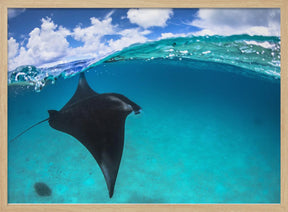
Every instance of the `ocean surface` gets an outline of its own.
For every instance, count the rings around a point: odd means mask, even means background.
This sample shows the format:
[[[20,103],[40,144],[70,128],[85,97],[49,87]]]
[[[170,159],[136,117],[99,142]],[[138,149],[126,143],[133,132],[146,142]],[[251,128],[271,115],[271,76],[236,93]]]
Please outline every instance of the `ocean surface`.
[[[217,36],[180,37],[134,45],[104,57],[71,62],[50,67],[35,67],[28,64],[8,73],[8,203],[280,203],[280,38],[259,36],[238,35],[229,37]],[[48,117],[48,109],[60,110],[73,95],[77,87],[80,71],[85,71],[87,81],[94,90],[99,93],[113,92],[122,94],[141,106],[142,112],[138,115],[130,114],[126,119],[124,149],[113,197],[110,199],[103,175],[97,163],[84,146],[72,136],[52,129],[47,122],[33,128],[12,142],[14,137],[32,125]],[[44,183],[52,190],[49,196],[38,196],[34,185],[40,182]]]

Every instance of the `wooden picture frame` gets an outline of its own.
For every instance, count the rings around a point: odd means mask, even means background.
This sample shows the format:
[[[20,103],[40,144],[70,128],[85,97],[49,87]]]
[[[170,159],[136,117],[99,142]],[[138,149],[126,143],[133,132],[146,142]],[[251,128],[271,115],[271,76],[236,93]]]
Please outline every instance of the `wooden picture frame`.
[[[217,1],[209,0],[159,0],[155,1],[151,0],[124,0],[120,1],[116,0],[97,1],[85,0],[78,1],[74,0],[61,0],[57,1],[49,0],[41,0],[37,1],[31,0],[0,0],[0,36],[1,40],[0,59],[0,67],[1,71],[0,84],[0,99],[1,103],[0,108],[0,154],[1,160],[0,165],[1,181],[0,183],[1,211],[89,211],[93,210],[102,211],[189,211],[281,211],[288,211],[288,159],[287,155],[288,151],[288,137],[287,133],[288,107],[288,72],[288,4],[288,0],[256,0],[250,1],[232,0],[221,0]],[[281,10],[281,203],[279,204],[158,204],[83,204],[8,204],[7,187],[7,67],[8,60],[7,45],[7,25],[8,17],[7,12],[8,8],[280,8]]]

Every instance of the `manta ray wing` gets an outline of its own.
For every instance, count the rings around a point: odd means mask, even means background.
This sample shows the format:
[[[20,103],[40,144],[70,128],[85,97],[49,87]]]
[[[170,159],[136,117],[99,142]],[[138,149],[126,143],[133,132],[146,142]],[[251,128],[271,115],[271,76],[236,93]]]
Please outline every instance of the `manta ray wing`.
[[[92,90],[88,84],[83,71],[82,73],[81,71],[79,79],[78,86],[73,96],[72,97],[65,105],[61,110],[64,110],[68,108],[72,105],[82,100],[82,101],[90,97],[94,96],[99,95],[99,94]]]

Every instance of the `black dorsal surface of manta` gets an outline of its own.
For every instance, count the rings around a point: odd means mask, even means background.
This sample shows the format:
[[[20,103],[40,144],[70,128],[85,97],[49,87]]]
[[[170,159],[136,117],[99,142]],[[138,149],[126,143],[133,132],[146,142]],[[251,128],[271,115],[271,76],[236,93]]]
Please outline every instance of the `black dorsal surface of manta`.
[[[49,116],[48,121],[50,126],[55,129],[66,133],[74,137],[86,147],[95,159],[100,167],[105,179],[109,192],[109,198],[113,196],[115,184],[121,160],[124,143],[124,136],[125,122],[126,118],[133,110],[135,114],[140,113],[141,108],[136,104],[123,95],[114,93],[109,93],[99,94],[91,89],[86,80],[83,71],[80,75],[77,89],[73,96],[68,102],[60,111],[53,110],[49,110]],[[32,126],[32,127],[44,121],[42,121]],[[23,134],[27,130],[22,133],[19,136]]]

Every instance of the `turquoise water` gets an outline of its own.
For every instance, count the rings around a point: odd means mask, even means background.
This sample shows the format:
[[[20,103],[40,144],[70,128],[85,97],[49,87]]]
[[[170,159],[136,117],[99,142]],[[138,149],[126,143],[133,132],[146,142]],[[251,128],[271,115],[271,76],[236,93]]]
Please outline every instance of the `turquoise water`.
[[[88,151],[73,137],[52,129],[47,122],[32,129],[16,140],[8,143],[8,203],[280,203],[280,74],[280,68],[274,65],[266,65],[261,73],[253,65],[262,66],[255,62],[247,68],[225,62],[175,56],[166,59],[163,57],[127,58],[124,51],[119,53],[93,65],[90,60],[82,61],[79,69],[73,64],[71,77],[66,77],[63,71],[66,66],[57,72],[62,76],[52,80],[45,79],[44,87],[39,93],[34,82],[29,87],[23,77],[21,83],[9,81],[8,94],[8,141],[33,124],[48,117],[48,109],[61,109],[74,93],[78,82],[77,70],[86,69],[87,81],[95,91],[100,93],[113,92],[121,93],[142,107],[142,113],[138,115],[130,114],[126,120],[124,150],[115,188],[114,195],[110,200],[103,175],[98,165]],[[48,185],[52,192],[50,196],[38,196],[33,185],[38,182],[43,182]],[[264,72],[275,68],[275,74]],[[40,76],[38,72],[34,77]],[[35,69],[36,73],[41,69]]]

